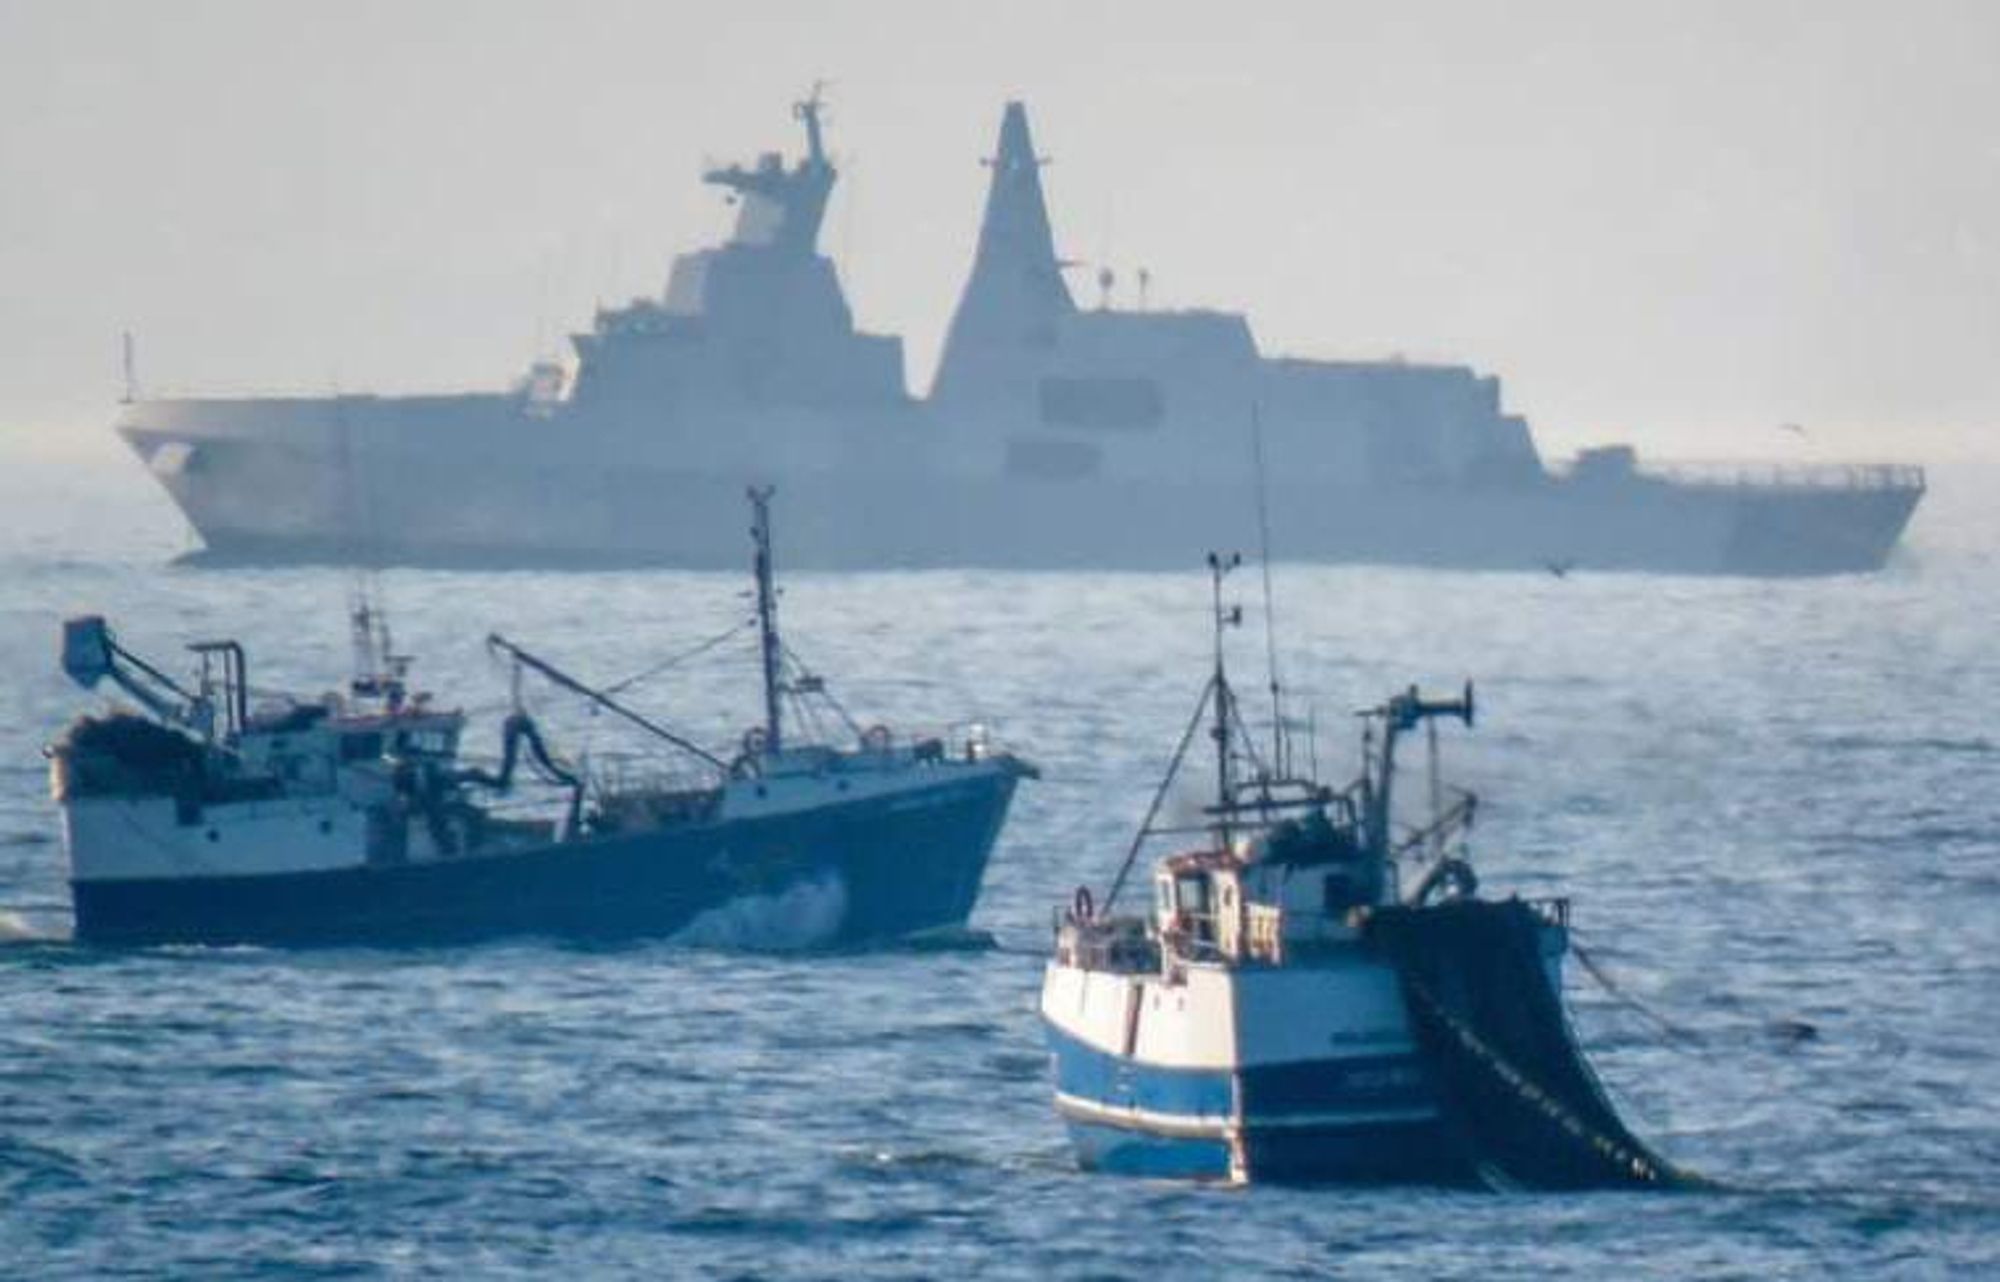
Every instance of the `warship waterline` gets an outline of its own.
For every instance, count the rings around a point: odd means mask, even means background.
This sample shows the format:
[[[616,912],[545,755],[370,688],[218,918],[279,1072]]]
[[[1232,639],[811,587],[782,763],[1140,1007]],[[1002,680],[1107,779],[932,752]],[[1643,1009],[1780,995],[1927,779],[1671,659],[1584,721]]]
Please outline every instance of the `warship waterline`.
[[[901,339],[857,330],[833,263],[815,247],[835,177],[814,99],[797,105],[807,152],[790,165],[775,153],[705,174],[740,203],[729,241],[677,257],[662,295],[599,312],[568,363],[542,362],[512,391],[456,395],[129,399],[117,428],[181,508],[215,562],[353,561],[438,566],[733,566],[737,504],[746,485],[782,485],[802,568],[1175,568],[1208,547],[1245,541],[1254,444],[1269,470],[1269,515],[1287,530],[1287,558],[1495,569],[1551,566],[1709,574],[1802,575],[1871,571],[1885,564],[1925,489],[1920,469],[1892,465],[1683,471],[1644,464],[1627,445],[1590,450],[1562,469],[1541,458],[1524,419],[1503,411],[1499,379],[1460,365],[1265,357],[1240,313],[1079,308],[1063,278],[1024,107],[1010,102],[1002,121],[976,253],[927,398],[907,393]]]

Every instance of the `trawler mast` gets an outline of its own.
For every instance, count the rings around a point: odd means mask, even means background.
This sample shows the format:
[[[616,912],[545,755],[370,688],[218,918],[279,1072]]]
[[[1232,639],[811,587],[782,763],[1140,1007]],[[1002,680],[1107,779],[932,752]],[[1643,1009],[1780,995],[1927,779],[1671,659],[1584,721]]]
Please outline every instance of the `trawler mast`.
[[[1218,798],[1216,809],[1219,848],[1227,851],[1231,846],[1230,816],[1235,803],[1232,732],[1234,701],[1225,671],[1224,636],[1226,628],[1241,625],[1241,606],[1223,606],[1222,585],[1226,576],[1242,563],[1238,552],[1225,555],[1212,552],[1207,556],[1212,578],[1212,598],[1214,622],[1213,719],[1211,734],[1216,746]]]
[[[773,580],[769,504],[774,486],[750,487],[747,492],[754,511],[752,533],[755,546],[754,566],[765,711],[765,752],[776,756],[782,748],[781,693],[782,644],[779,637],[776,618],[777,602]]]

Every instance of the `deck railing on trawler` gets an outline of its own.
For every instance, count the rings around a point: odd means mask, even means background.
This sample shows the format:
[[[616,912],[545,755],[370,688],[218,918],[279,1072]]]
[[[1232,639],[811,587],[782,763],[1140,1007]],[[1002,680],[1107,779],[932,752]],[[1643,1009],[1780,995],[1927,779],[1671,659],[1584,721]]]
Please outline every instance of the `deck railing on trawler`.
[[[718,787],[722,781],[721,771],[696,764],[670,765],[657,754],[600,750],[589,755],[584,767],[591,789],[600,795],[639,794],[667,795],[703,792]]]
[[[1361,937],[1367,907],[1355,906],[1333,911],[1249,903],[1239,912],[1181,913],[1170,930],[1158,934],[1143,917],[1125,916],[1080,920],[1072,911],[1057,909],[1051,920],[1059,963],[1083,969],[1130,973],[1159,971],[1164,956],[1177,974],[1181,963],[1237,960],[1274,966],[1327,951],[1350,949]],[[1550,927],[1568,929],[1571,902],[1565,897],[1522,898],[1521,902]]]

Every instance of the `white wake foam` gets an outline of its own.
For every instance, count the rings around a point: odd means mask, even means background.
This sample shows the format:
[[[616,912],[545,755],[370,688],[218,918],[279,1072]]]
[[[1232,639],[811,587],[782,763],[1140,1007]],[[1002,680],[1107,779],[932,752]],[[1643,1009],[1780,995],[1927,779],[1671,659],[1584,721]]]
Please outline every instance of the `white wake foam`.
[[[62,942],[71,939],[71,932],[67,922],[37,922],[18,912],[9,910],[0,910],[0,943]]]
[[[794,951],[824,945],[836,937],[847,911],[847,891],[839,874],[828,871],[772,894],[743,896],[703,912],[671,937],[674,943],[693,946],[762,951]]]

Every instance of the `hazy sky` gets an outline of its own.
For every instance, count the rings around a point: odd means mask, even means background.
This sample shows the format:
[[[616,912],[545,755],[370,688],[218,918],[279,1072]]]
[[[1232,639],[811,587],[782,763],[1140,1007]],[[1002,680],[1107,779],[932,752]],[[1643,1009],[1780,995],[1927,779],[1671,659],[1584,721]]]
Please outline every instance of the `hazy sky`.
[[[702,162],[799,144],[787,107],[816,78],[828,79],[832,143],[845,169],[824,234],[864,326],[906,336],[912,387],[924,388],[969,259],[989,152],[1004,99],[1028,101],[1063,253],[1153,277],[1152,303],[1245,309],[1267,351],[1457,359],[1504,376],[1508,401],[1552,444],[1627,435],[1668,452],[1897,454],[1942,441],[1978,446],[2000,417],[2000,3],[1041,3],[497,3],[112,3],[0,0],[0,422],[41,432],[101,433],[118,391],[118,332],[135,330],[147,390],[391,390],[502,385],[604,301],[660,290],[671,255],[721,235],[730,211],[697,179]]]

